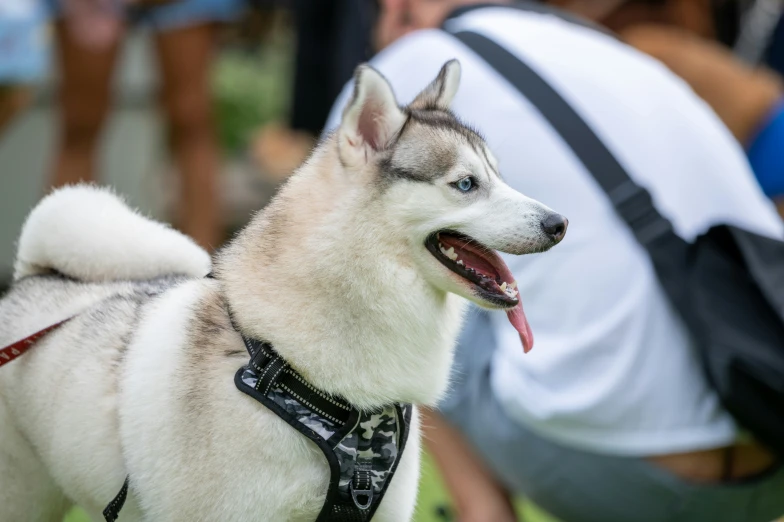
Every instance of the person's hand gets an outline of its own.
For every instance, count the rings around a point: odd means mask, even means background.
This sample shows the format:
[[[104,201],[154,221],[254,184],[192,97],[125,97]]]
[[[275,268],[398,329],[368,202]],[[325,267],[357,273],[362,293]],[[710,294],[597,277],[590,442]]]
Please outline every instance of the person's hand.
[[[506,492],[497,489],[494,491],[487,490],[473,494],[464,502],[458,502],[458,522],[517,522],[518,520],[515,510]]]
[[[423,439],[439,470],[456,508],[458,522],[517,522],[518,519],[508,493],[499,481],[459,432],[436,412],[425,408],[422,412]]]
[[[415,29],[411,22],[410,15],[410,0],[381,0],[379,14],[374,33],[374,47],[377,51],[383,49],[399,38]]]
[[[460,0],[439,1],[425,0],[379,0],[380,9],[375,31],[374,43],[376,50],[381,50],[396,40],[413,31],[439,27],[450,12],[455,8],[463,4]]]

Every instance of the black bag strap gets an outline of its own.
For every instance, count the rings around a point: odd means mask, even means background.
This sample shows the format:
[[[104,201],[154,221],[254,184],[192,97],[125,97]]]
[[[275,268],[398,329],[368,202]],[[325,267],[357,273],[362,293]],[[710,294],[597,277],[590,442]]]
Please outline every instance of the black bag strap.
[[[686,270],[689,244],[676,234],[669,220],[658,212],[648,190],[636,183],[607,147],[586,122],[562,96],[529,65],[500,45],[484,35],[470,31],[459,31],[450,33],[478,55],[536,107],[588,171],[607,195],[618,214],[628,225],[640,244],[646,249],[654,265],[660,281],[671,300],[681,312],[688,313],[688,306],[685,302]]]

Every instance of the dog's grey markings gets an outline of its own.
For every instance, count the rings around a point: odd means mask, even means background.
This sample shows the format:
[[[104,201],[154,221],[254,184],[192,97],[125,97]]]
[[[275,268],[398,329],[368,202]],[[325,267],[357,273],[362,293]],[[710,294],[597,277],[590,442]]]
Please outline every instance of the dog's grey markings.
[[[96,331],[91,327],[91,323],[97,323],[104,324],[108,321],[120,319],[124,328],[118,339],[118,353],[126,350],[140,316],[140,310],[147,300],[146,295],[139,293],[131,293],[111,296],[99,302],[96,307],[86,312],[85,319],[80,325],[89,330],[84,334],[96,337],[92,332]]]
[[[417,110],[411,110],[411,115],[414,120],[419,123],[440,129],[451,130],[464,138],[471,144],[475,146],[483,145],[485,141],[481,134],[477,130],[462,122],[451,112],[438,110],[437,111]]]
[[[438,103],[442,98],[446,84],[445,79],[447,70],[443,67],[436,79],[423,90],[414,100],[411,104],[411,108],[422,110],[442,110]],[[437,90],[433,87],[437,86]]]
[[[441,99],[443,95],[445,88],[445,83],[446,73],[447,69],[443,67],[439,74],[437,79],[439,86],[437,96],[435,96],[432,101],[434,109],[437,107],[437,101]]]
[[[380,160],[379,169],[383,177],[388,180],[405,180],[424,183],[431,183],[443,176],[454,167],[456,156],[453,143],[446,140],[442,146],[433,144],[421,151],[414,162],[405,160],[406,156],[411,156],[411,146],[403,140],[399,148],[392,152],[392,154]],[[409,136],[409,141],[417,139],[417,135]],[[416,130],[412,128],[411,133],[415,134]]]
[[[392,158],[385,158],[380,165],[380,169],[385,177],[424,183],[431,183],[434,177],[432,172],[428,172],[424,169],[417,171],[401,166],[394,166]]]
[[[484,157],[486,165],[487,165],[490,171],[496,175],[499,179],[503,179],[499,172],[495,169],[487,154],[487,148],[484,146],[482,146],[481,149],[482,156]]]
[[[280,245],[285,244],[284,239],[285,232],[289,219],[285,212],[285,208],[290,206],[283,193],[274,200],[270,204],[265,211],[265,218],[260,229],[252,228],[246,229],[245,233],[260,233],[264,235],[264,244],[268,247],[259,253],[270,262],[274,262],[277,257]]]
[[[393,149],[395,145],[397,145],[409,126],[409,124],[411,121],[411,115],[410,110],[404,107],[398,107],[400,111],[404,113],[405,119],[403,123],[400,128],[396,131],[390,139],[385,150],[387,152]]]
[[[459,120],[455,115],[447,111],[429,111],[415,110],[411,112],[413,119],[419,123],[438,129],[451,131],[463,138],[479,157],[484,158],[486,164],[491,172],[493,172],[500,180],[501,174],[494,168],[487,155],[486,142],[480,132]]]
[[[456,159],[456,155],[452,144],[435,147],[435,144],[429,153],[423,160],[423,167],[430,175],[432,180],[444,175],[448,172],[453,169]]]
[[[138,324],[141,318],[141,310],[142,304],[138,303],[128,324],[129,328],[120,335],[120,344],[119,349],[121,357],[126,352]]]

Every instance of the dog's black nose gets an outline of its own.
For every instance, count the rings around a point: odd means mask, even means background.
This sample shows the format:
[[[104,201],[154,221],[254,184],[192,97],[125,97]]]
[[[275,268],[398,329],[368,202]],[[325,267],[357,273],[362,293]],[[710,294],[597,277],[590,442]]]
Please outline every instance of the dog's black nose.
[[[555,243],[560,242],[564,237],[568,224],[568,219],[557,213],[549,213],[541,222],[541,226],[546,235]]]

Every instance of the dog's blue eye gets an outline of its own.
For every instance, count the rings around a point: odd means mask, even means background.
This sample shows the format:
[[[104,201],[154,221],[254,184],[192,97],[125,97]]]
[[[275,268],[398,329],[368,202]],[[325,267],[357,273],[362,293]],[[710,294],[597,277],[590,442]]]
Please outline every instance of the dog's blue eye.
[[[467,192],[474,188],[475,184],[474,185],[474,180],[470,175],[459,180],[455,184],[458,189],[463,192]]]

